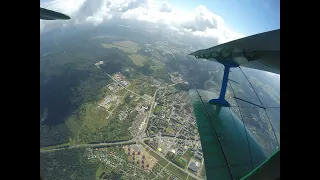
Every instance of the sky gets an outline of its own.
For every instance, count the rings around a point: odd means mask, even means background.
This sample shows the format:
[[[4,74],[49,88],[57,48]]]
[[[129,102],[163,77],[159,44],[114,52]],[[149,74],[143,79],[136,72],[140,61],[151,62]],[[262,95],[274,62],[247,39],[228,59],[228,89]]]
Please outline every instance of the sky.
[[[40,34],[55,28],[70,26],[75,26],[78,24],[91,24],[96,26],[102,23],[107,23],[109,19],[117,18],[134,22],[136,21],[154,24],[164,29],[166,28],[176,31],[177,33],[216,39],[219,44],[250,35],[281,28],[280,27],[280,0],[168,0],[164,1],[160,0],[41,0],[39,6],[67,14],[71,17],[71,20],[65,21],[48,21],[40,20]]]
[[[229,28],[233,30],[246,36],[255,34],[280,28],[280,0],[184,0],[186,1],[178,0],[170,0],[166,1],[176,7],[182,7],[187,10],[191,11],[195,7],[200,4],[205,6],[212,12],[222,17]]]

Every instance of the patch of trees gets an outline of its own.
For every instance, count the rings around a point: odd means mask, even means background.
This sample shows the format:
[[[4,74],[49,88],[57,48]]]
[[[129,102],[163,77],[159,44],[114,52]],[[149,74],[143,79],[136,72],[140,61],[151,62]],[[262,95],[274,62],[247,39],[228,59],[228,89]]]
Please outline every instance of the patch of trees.
[[[52,62],[44,61],[44,67],[40,73],[40,114],[44,113],[46,108],[48,110],[47,117],[42,123],[40,127],[40,146],[45,146],[65,143],[69,140],[67,128],[64,124],[65,120],[73,113],[75,113],[82,104],[90,102],[95,102],[103,98],[103,93],[102,88],[111,81],[109,77],[105,75],[103,71],[95,66],[93,63],[89,63],[82,60],[75,61],[70,57],[69,62],[66,58],[64,63],[60,60],[55,62],[53,58]]]
[[[62,124],[54,126],[50,127],[45,125],[40,125],[40,147],[47,146],[51,146],[66,143],[68,140],[68,130],[65,124]]]
[[[113,180],[121,180],[121,178],[123,174],[122,172],[111,171],[110,173],[105,175],[103,178],[103,179],[107,179],[110,180],[108,179]]]
[[[43,179],[53,180],[58,179],[56,180],[63,179],[77,179],[82,180],[95,179],[97,169],[100,163],[96,162],[90,162],[84,155],[84,149],[77,148],[79,149],[67,149],[63,151],[58,151],[47,153],[40,153],[40,173]]]

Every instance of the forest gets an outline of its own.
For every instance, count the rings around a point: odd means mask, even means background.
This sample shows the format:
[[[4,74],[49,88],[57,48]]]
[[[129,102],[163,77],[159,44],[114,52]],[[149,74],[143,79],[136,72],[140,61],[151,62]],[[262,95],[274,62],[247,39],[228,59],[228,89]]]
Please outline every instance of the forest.
[[[83,125],[84,114],[89,110],[81,107],[90,104],[94,105],[105,96],[104,87],[112,81],[105,73],[112,74],[118,72],[127,72],[123,70],[130,68],[132,70],[127,76],[131,78],[135,78],[142,75],[149,76],[154,74],[157,78],[161,78],[165,81],[169,81],[165,67],[159,68],[153,61],[149,61],[140,67],[135,66],[130,58],[119,49],[107,49],[102,47],[99,41],[96,43],[88,38],[88,33],[83,37],[79,35],[87,31],[85,28],[68,35],[64,34],[50,34],[41,40],[42,45],[40,53],[40,147],[46,146],[50,146],[67,143],[72,139],[78,139],[76,131]],[[121,123],[117,121],[116,117],[112,117],[102,129],[87,129],[83,126],[80,136],[82,143],[130,139],[131,137],[127,130],[132,124],[128,121]],[[145,88],[140,93],[154,94],[155,89]],[[99,68],[94,64],[100,61],[105,61]],[[71,116],[75,121],[67,123]],[[135,112],[129,114],[130,118],[135,116]]]
[[[47,153],[40,153],[40,174],[44,180],[67,179],[73,179],[82,180],[95,179],[96,170],[97,170],[99,166],[99,162],[97,160],[89,161],[86,156],[84,156],[85,148],[79,148],[77,149],[69,149],[62,151],[58,151]]]

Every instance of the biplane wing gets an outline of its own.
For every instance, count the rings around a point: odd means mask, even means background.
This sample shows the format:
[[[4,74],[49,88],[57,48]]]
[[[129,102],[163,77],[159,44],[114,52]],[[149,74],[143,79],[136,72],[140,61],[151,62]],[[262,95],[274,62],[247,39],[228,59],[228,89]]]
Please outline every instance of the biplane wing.
[[[207,179],[216,179],[223,180],[240,179],[251,171],[266,159],[266,155],[251,133],[247,129],[239,118],[231,111],[229,107],[225,107],[217,105],[213,105],[208,103],[209,98],[216,95],[212,92],[194,89],[189,92],[194,109],[194,112],[197,120],[197,124],[201,142]]]
[[[72,19],[69,16],[61,13],[50,10],[43,8],[40,7],[40,19],[47,20],[65,20]]]
[[[232,41],[212,47],[207,49],[199,50],[190,54],[197,58],[201,58],[213,61],[217,61],[223,64],[225,60],[226,61],[232,61],[235,65],[240,66],[256,69],[273,73],[280,74],[280,29],[275,30],[254,35]]]
[[[279,142],[271,158],[268,158],[263,149],[257,141],[252,133],[246,126],[242,117],[235,115],[229,103],[225,99],[229,77],[230,68],[237,68],[246,67],[278,74],[280,75],[280,29],[247,37],[219,45],[207,49],[199,50],[190,54],[197,58],[220,62],[224,67],[224,73],[219,96],[215,99],[209,99],[218,96],[213,92],[195,89],[189,91],[197,121],[198,129],[202,146],[207,179],[231,180],[232,179],[275,179],[280,178],[280,170],[279,166],[280,162],[280,146]],[[258,105],[234,96],[234,98],[258,107],[266,111],[262,104]],[[244,72],[241,70],[248,81],[249,81]],[[256,91],[254,95],[258,97]]]

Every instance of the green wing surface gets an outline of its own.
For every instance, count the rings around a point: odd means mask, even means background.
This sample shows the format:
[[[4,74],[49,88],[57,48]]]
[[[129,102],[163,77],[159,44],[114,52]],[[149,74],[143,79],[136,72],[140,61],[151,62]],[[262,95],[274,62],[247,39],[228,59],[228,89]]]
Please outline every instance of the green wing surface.
[[[207,179],[217,179],[221,180],[240,179],[246,175],[263,162],[267,157],[261,147],[249,131],[245,127],[240,119],[231,111],[229,107],[223,107],[209,104],[208,100],[216,95],[212,92],[201,90],[196,90],[194,89],[189,91],[197,121],[198,131],[199,131],[202,148],[203,153]]]

